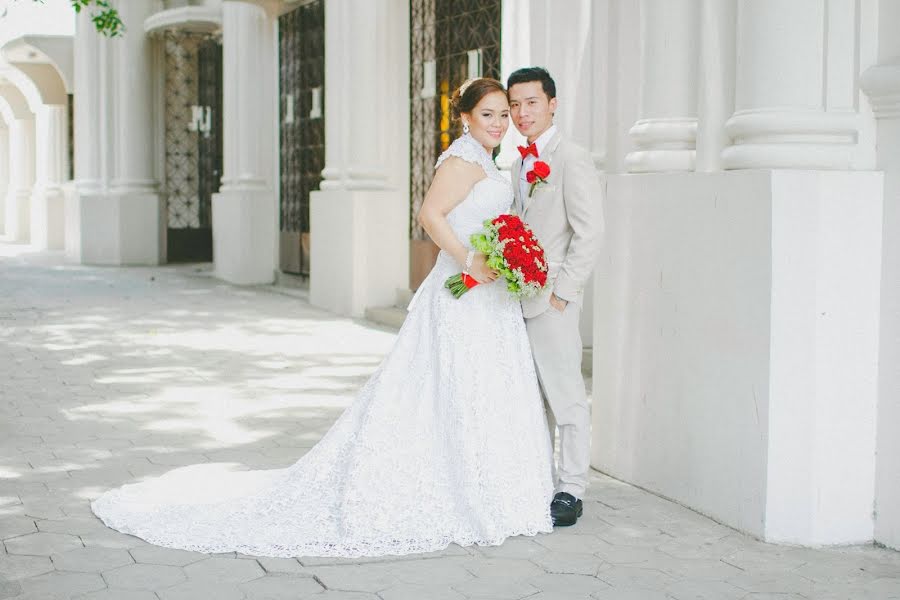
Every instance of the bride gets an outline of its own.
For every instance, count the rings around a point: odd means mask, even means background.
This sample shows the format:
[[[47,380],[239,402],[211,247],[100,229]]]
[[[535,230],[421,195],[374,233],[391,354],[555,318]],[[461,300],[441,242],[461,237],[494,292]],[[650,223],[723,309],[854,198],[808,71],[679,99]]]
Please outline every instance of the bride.
[[[419,221],[441,249],[434,267],[413,298],[407,318],[390,353],[323,439],[294,465],[280,470],[227,472],[205,479],[175,473],[108,491],[92,503],[93,512],[108,526],[161,546],[212,553],[232,551],[272,557],[319,556],[356,557],[436,551],[455,544],[498,545],[508,537],[552,531],[550,508],[553,492],[549,435],[520,305],[485,264],[485,256],[472,252],[468,238],[488,219],[510,210],[513,190],[491,159],[491,151],[499,145],[509,125],[509,107],[504,87],[493,79],[481,78],[465,83],[452,100],[454,116],[462,120],[465,134],[453,142],[437,161],[435,177],[420,212]],[[456,300],[442,283],[465,268],[481,285]]]

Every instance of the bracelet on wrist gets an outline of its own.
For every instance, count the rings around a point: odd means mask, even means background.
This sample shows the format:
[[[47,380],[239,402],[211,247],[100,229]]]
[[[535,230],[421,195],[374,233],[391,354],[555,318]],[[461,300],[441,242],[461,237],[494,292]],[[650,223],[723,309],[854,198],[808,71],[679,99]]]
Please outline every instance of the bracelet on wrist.
[[[464,268],[464,274],[468,274],[468,273],[471,268],[474,258],[475,253],[474,250],[469,250],[467,254],[465,263]]]

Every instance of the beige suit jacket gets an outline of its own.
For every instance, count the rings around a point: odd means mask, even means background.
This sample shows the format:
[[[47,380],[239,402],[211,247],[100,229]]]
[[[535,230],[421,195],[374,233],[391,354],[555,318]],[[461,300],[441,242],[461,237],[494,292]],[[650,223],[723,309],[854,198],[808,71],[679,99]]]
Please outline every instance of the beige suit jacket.
[[[532,196],[522,196],[519,180],[522,164],[521,157],[514,162],[511,171],[516,210],[531,228],[544,248],[549,266],[548,283],[543,293],[534,298],[522,300],[524,318],[532,318],[546,311],[552,293],[569,302],[581,304],[585,284],[595,264],[604,228],[602,209],[603,188],[589,153],[573,142],[566,140],[558,132],[550,141],[538,159],[547,163],[551,170],[546,182],[537,185]]]

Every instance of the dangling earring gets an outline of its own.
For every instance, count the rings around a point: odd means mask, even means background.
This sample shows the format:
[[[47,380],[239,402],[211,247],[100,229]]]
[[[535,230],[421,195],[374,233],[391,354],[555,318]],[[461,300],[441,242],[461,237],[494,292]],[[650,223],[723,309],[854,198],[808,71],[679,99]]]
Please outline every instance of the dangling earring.
[[[469,132],[469,125],[464,120],[463,125],[463,132],[464,134],[468,134]]]

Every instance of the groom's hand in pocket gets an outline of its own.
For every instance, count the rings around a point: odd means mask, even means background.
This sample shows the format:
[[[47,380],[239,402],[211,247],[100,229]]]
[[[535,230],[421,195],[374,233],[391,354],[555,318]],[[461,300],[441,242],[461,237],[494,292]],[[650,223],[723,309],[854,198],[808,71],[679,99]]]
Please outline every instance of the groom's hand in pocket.
[[[568,303],[567,301],[559,298],[553,292],[550,297],[550,303],[553,308],[560,312],[564,311]]]

